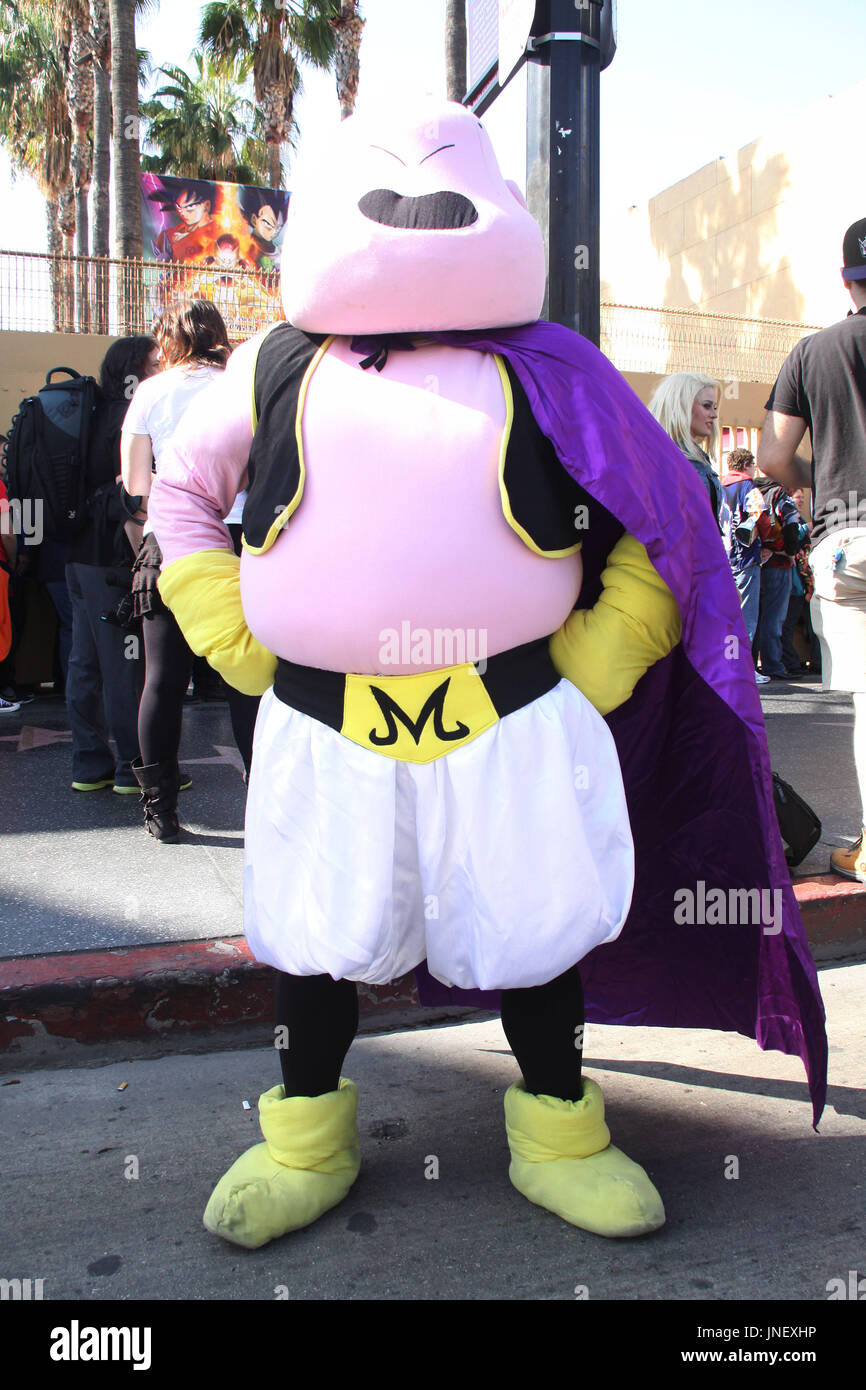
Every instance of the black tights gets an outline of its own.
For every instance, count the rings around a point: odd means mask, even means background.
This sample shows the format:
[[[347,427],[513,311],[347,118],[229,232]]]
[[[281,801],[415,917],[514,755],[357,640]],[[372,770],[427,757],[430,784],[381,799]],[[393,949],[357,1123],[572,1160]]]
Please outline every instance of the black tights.
[[[139,710],[139,742],[143,766],[147,767],[159,763],[176,763],[181,735],[184,696],[191,677],[193,656],[173,615],[167,609],[147,615],[143,621],[145,653],[145,683]]]
[[[334,981],[330,975],[295,977],[278,971],[275,995],[276,1036],[286,1096],[316,1096],[337,1090],[345,1057],[358,1028],[357,986],[348,980]],[[584,1012],[583,990],[577,965],[553,981],[534,988],[503,990],[501,1009],[503,1027],[529,1092],[569,1100],[581,1099],[581,1061]]]
[[[193,655],[171,611],[165,610],[148,615],[143,622],[145,653],[145,684],[139,709],[138,735],[143,766],[176,762],[180,745],[185,694],[192,674]],[[227,695],[234,737],[248,775],[252,754],[253,736],[260,697],[246,695],[228,686]]]

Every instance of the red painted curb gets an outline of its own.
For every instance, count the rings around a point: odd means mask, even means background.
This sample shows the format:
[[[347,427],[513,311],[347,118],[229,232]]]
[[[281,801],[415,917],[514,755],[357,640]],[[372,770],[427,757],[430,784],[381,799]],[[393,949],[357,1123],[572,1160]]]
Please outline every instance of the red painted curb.
[[[273,970],[255,961],[242,937],[11,959],[0,962],[0,1052],[23,1052],[28,1040],[48,1037],[92,1045],[110,1040],[147,1038],[272,1021]],[[829,874],[796,880],[795,890],[810,945],[818,960],[866,954],[866,887]],[[384,1010],[418,1004],[413,976],[407,976],[387,986],[359,986],[361,1015],[381,1015]]]
[[[866,953],[866,886],[833,874],[811,876],[795,882],[795,891],[809,942],[817,960]]]
[[[273,969],[255,961],[242,938],[177,943],[4,960],[0,969],[0,1052],[20,1049],[21,1040],[47,1035],[89,1044],[124,1038],[152,1038],[166,1033],[218,1028],[273,1020]],[[392,1007],[418,1003],[413,977],[405,977],[386,986],[359,986],[359,1002],[362,1015]]]

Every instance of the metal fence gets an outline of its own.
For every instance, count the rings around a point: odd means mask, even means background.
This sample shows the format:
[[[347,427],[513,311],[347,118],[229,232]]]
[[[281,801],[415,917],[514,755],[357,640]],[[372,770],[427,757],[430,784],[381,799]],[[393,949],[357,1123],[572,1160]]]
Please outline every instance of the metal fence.
[[[0,331],[18,331],[108,334],[112,336],[148,333],[157,314],[173,301],[183,298],[201,298],[213,301],[224,317],[232,340],[240,342],[282,316],[278,275],[234,268],[213,260],[203,263],[157,263],[0,251]]]
[[[0,330],[106,334],[147,333],[157,313],[176,298],[195,297],[213,300],[222,313],[233,341],[242,341],[282,316],[277,276],[218,264],[151,263],[131,260],[119,261],[0,251]],[[760,320],[682,310],[608,304],[601,305],[601,348],[619,370],[663,374],[684,370],[698,371],[721,379],[772,383],[789,351],[802,336],[817,330],[811,326],[775,320]]]
[[[696,371],[726,381],[773,383],[786,356],[801,338],[818,330],[813,326],[780,320],[748,318],[684,310],[605,304],[601,308],[601,349],[620,371],[643,372],[664,375],[680,371]]]

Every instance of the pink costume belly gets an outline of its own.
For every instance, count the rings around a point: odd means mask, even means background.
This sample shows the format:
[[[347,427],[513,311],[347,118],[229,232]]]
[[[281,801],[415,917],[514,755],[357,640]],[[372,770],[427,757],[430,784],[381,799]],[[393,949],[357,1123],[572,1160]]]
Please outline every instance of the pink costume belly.
[[[302,421],[306,484],[301,503],[270,550],[259,556],[244,551],[240,573],[246,618],[255,636],[276,655],[306,666],[368,674],[403,674],[490,656],[557,630],[574,606],[583,573],[579,554],[553,559],[533,553],[504,520],[498,482],[499,455],[506,415],[503,388],[493,356],[436,345],[390,353],[384,371],[362,370],[346,339],[335,340],[310,379]]]

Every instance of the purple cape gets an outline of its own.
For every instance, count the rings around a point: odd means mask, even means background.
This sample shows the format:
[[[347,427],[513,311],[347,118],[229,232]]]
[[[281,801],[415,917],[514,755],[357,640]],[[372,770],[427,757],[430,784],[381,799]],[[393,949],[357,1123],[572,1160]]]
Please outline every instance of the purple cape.
[[[636,878],[631,909],[619,939],[592,951],[581,963],[588,1020],[603,1023],[733,1030],[756,1039],[760,1047],[800,1056],[805,1064],[816,1125],[826,1098],[827,1039],[817,976],[790,880],[776,818],[763,717],[737,592],[702,481],[610,362],[588,341],[559,325],[543,322],[513,329],[428,335],[452,346],[500,354],[508,360],[523,385],[536,420],[569,474],[641,543],[676,599],[682,615],[682,640],[670,655],[647,671],[629,700],[607,717],[620,758],[635,846]],[[742,889],[768,889],[757,924],[752,910],[725,915],[749,916],[749,924],[700,925],[702,891]],[[580,606],[594,605],[600,591],[600,572],[615,536],[596,533],[583,539],[584,577]],[[421,966],[417,976],[422,1002],[496,1006],[499,996],[444,987]],[[687,889],[696,896],[697,924],[676,923],[674,914]],[[781,930],[772,922],[773,909],[781,901]]]

